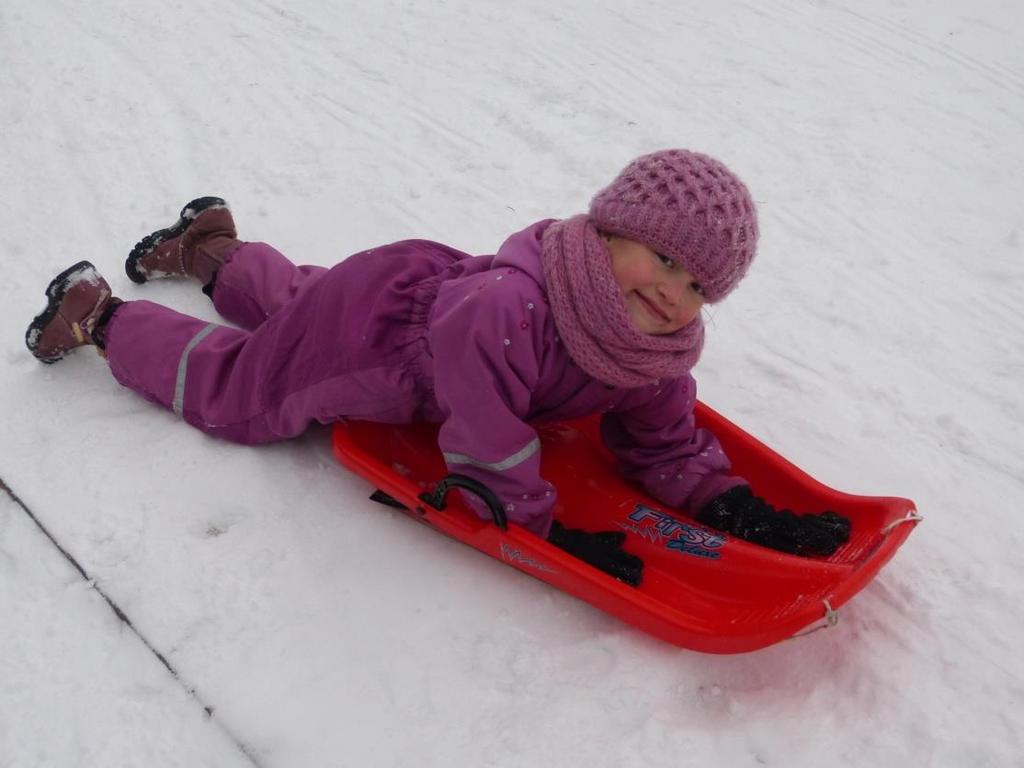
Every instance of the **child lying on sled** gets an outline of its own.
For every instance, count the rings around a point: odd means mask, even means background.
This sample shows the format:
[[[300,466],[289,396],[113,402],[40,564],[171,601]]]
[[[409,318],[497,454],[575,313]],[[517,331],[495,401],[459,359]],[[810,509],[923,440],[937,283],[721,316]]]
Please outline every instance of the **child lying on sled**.
[[[637,158],[592,199],[588,214],[536,223],[510,236],[494,255],[473,257],[441,243],[412,239],[354,254],[332,268],[296,266],[268,244],[239,241],[229,208],[221,198],[203,197],[186,205],[177,222],[142,239],[126,260],[127,275],[137,283],[169,276],[196,277],[220,314],[240,328],[206,323],[148,301],[120,301],[92,265],[81,261],[54,279],[47,290],[48,306],[28,327],[27,346],[42,362],[54,362],[79,345],[97,345],[116,379],[207,434],[251,445],[298,436],[314,419],[324,423],[346,418],[392,423],[427,420],[441,423],[439,443],[449,469],[483,483],[498,496],[510,520],[629,583],[639,583],[642,562],[621,549],[624,535],[567,530],[552,519],[557,490],[540,475],[539,439],[531,423],[602,413],[602,436],[625,474],[667,506],[691,510],[699,522],[755,543],[801,555],[830,555],[849,537],[849,521],[830,512],[801,516],[773,509],[736,476],[714,435],[694,425],[695,384],[691,374],[705,339],[701,308],[724,298],[749,270],[758,238],[755,207],[746,187],[723,163],[687,150],[665,150]],[[477,498],[467,495],[467,502],[489,517]]]

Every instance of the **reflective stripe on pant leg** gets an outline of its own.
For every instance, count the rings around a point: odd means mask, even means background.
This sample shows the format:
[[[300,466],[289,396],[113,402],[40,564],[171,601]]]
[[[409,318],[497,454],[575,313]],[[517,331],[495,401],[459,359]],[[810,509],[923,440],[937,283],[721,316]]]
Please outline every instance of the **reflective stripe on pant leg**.
[[[208,324],[192,338],[183,350],[178,366],[172,407],[173,412],[178,416],[182,416],[183,410],[184,395],[189,356],[192,350],[207,336],[219,326],[213,324]]]
[[[497,472],[505,471],[518,465],[534,454],[540,447],[539,438],[535,438],[521,449],[513,454],[497,462],[484,462],[464,454],[446,452],[442,454],[447,464],[460,464],[473,466]]]

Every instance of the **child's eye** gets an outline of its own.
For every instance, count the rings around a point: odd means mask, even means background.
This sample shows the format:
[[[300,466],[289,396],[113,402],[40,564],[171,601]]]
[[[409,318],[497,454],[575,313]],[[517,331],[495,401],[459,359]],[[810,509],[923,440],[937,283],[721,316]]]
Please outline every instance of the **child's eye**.
[[[663,254],[658,253],[657,256],[663,265],[670,268],[674,268],[676,266],[676,262],[669,257]]]
[[[704,290],[699,282],[695,281],[691,283],[691,289],[700,296],[704,296]]]

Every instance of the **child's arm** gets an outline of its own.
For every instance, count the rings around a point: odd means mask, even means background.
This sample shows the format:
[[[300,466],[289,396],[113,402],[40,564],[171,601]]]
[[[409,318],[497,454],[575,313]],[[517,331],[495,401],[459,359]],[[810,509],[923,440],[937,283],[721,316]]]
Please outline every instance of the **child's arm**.
[[[540,443],[536,431],[523,421],[539,374],[538,346],[542,343],[541,328],[523,324],[532,311],[527,307],[533,297],[521,293],[512,274],[499,283],[490,272],[447,284],[437,298],[435,315],[430,326],[429,339],[434,360],[435,396],[446,418],[439,432],[439,444],[450,471],[467,475],[485,484],[498,496],[506,510],[508,519],[545,538],[549,535],[556,496],[555,487],[540,477]],[[472,493],[463,496],[484,517],[490,519],[490,513]]]
[[[662,387],[640,390],[625,400],[620,408],[603,416],[601,427],[602,437],[619,461],[619,468],[623,475],[639,483],[654,497],[668,506],[698,511],[707,503],[733,487],[745,484],[745,480],[730,474],[730,462],[713,434],[707,430],[696,428],[694,420],[696,385],[691,375],[664,382]]]
[[[695,428],[693,411],[696,399],[693,377],[687,376],[647,393],[641,390],[618,411],[606,414],[602,421],[602,434],[606,443],[618,458],[624,475],[642,484],[650,494],[666,505],[690,510],[698,521],[742,539],[775,549],[802,555],[830,555],[850,537],[850,521],[832,512],[797,515],[788,510],[777,510],[754,494],[744,480],[730,474],[730,464],[717,440],[709,431]]]

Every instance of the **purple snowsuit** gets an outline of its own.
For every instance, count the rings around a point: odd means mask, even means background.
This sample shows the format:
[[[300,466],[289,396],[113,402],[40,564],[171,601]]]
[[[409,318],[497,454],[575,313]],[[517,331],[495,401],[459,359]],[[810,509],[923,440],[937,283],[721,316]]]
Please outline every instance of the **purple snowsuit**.
[[[420,240],[404,241],[358,253],[332,268],[296,266],[267,244],[245,242],[219,271],[212,297],[218,313],[244,330],[211,324],[147,301],[125,302],[106,327],[106,350],[113,375],[122,384],[173,411],[204,432],[241,443],[256,444],[298,436],[314,419],[324,423],[349,418],[397,424],[421,419],[442,423],[438,441],[450,470],[474,477],[492,489],[506,506],[509,519],[546,538],[557,493],[540,475],[539,439],[529,423],[567,419],[601,412],[603,439],[618,458],[622,471],[667,506],[696,508],[743,480],[729,475],[729,462],[712,434],[694,427],[695,383],[690,375],[637,389],[616,389],[592,378],[573,362],[560,339],[547,303],[541,257],[541,235],[550,221],[542,221],[508,238],[495,256],[472,257],[442,244]]]

